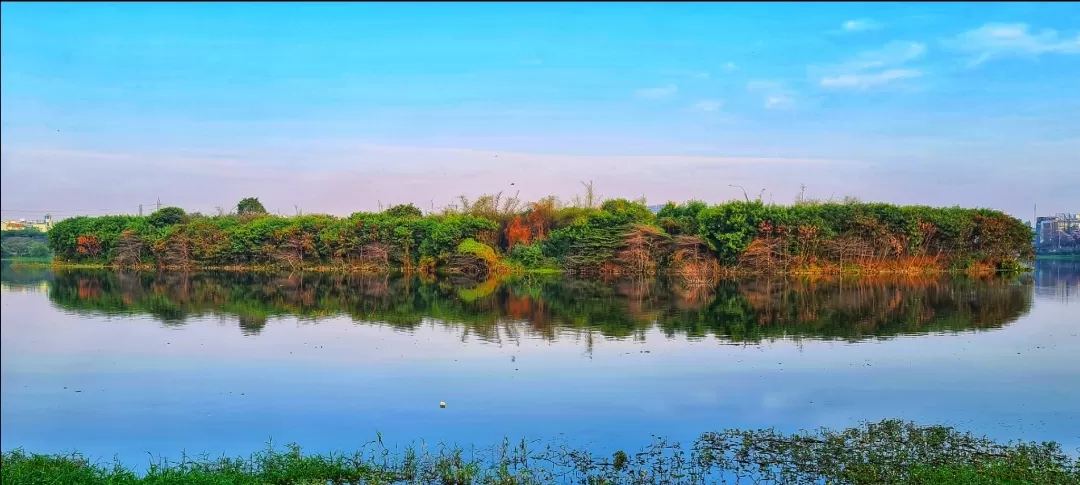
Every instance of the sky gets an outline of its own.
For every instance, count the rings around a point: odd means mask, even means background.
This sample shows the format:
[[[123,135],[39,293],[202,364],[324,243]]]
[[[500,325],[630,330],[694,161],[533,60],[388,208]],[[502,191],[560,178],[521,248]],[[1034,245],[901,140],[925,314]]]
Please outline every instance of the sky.
[[[1080,209],[1080,6],[1075,3],[745,3],[99,3],[19,3],[0,6],[0,202],[3,220],[100,214],[150,212],[158,202],[208,214],[254,195],[272,212],[348,214],[403,202],[436,211],[460,196],[500,192],[530,200],[553,194],[569,199],[590,179],[603,197],[647,198],[649,204],[696,199],[715,202],[761,194],[764,200],[789,204],[800,191],[819,200],[852,196],[868,201],[996,208],[1021,218]]]

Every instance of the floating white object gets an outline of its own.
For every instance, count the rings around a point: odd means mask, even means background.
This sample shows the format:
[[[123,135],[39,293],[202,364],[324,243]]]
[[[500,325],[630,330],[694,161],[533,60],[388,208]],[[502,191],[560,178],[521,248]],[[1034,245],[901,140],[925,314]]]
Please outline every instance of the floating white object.
[[[446,403],[442,401],[440,403],[440,408],[446,408]]]

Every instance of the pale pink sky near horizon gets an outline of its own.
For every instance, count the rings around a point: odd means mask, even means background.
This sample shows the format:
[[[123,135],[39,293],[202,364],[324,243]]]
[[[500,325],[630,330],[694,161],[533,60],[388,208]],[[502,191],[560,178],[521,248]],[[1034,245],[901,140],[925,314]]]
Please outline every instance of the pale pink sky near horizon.
[[[210,214],[218,207],[231,208],[243,197],[257,196],[270,211],[290,215],[296,212],[344,215],[399,203],[414,203],[426,211],[454,203],[458,194],[472,197],[500,191],[532,201],[553,194],[566,200],[582,191],[581,181],[593,180],[604,197],[646,198],[650,204],[698,199],[713,203],[743,197],[741,185],[752,198],[764,189],[763,200],[789,204],[804,184],[807,196],[822,199],[854,196],[867,201],[999,208],[1027,221],[1033,209],[1024,205],[1023,199],[1046,201],[1039,213],[1069,211],[1070,192],[1039,194],[1011,180],[1008,173],[987,165],[970,177],[944,170],[935,178],[856,158],[638,155],[570,155],[449,148],[405,147],[357,144],[322,145],[286,146],[243,152],[170,154],[151,151],[127,152],[2,147],[4,218],[38,218],[50,210],[55,218],[110,213],[137,213],[139,204],[148,215],[156,201]],[[318,162],[298,161],[306,157],[318,157]],[[50,190],[37,190],[46,179]],[[1025,172],[1021,166],[1008,172]]]

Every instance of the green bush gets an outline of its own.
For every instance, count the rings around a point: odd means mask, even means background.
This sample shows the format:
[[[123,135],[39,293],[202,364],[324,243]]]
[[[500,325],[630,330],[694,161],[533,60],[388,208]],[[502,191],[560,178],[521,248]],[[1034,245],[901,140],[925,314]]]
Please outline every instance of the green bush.
[[[184,221],[186,214],[184,210],[178,207],[164,207],[150,214],[148,222],[151,226],[158,227],[162,227],[179,224]]]
[[[510,252],[510,256],[511,260],[522,265],[526,269],[544,269],[557,267],[557,262],[553,259],[545,256],[543,243],[533,243],[531,244],[518,244],[514,246]]]

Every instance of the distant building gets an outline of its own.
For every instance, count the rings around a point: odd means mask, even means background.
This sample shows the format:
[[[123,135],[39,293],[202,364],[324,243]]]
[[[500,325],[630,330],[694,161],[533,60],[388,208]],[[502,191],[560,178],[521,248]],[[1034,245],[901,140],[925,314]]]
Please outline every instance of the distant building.
[[[1076,214],[1066,213],[1059,213],[1053,216],[1037,217],[1036,224],[1036,244],[1040,245],[1047,244],[1052,244],[1058,232],[1067,232],[1080,231],[1080,219]]]
[[[10,221],[4,222],[3,230],[20,230],[34,228],[42,232],[48,232],[52,228],[53,223],[51,215],[46,214],[43,220],[29,221],[25,219],[21,219],[17,221]]]

